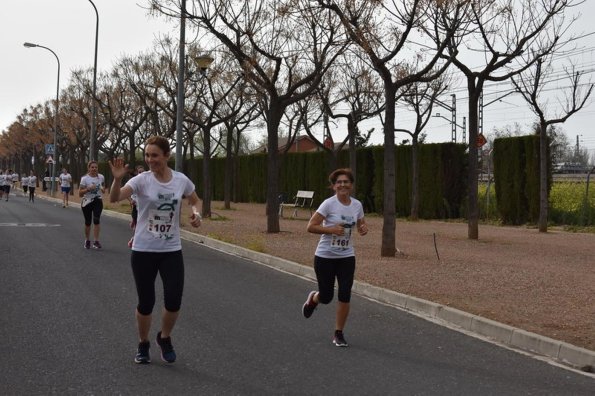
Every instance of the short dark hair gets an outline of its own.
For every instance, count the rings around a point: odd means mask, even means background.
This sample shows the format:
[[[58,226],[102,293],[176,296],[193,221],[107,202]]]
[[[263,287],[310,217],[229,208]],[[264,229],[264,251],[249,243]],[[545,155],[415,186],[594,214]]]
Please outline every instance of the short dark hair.
[[[154,145],[158,146],[163,152],[165,156],[169,154],[171,150],[169,142],[167,139],[161,136],[155,136],[155,135],[150,137],[146,140],[145,145]]]
[[[344,175],[348,177],[351,183],[355,182],[354,181],[354,176],[352,171],[348,168],[339,168],[332,172],[329,176],[329,182],[333,185],[335,184],[339,176]]]

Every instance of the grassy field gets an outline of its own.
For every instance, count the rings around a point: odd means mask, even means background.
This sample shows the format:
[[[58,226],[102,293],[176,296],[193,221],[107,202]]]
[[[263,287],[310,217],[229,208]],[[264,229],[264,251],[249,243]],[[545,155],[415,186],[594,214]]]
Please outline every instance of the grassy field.
[[[548,218],[551,225],[567,226],[570,229],[574,227],[586,227],[591,228],[595,233],[595,185],[590,183],[587,196],[587,182],[556,181],[552,185],[550,193]],[[499,217],[496,201],[494,184],[490,185],[489,197],[487,193],[487,183],[481,183],[479,189],[479,194],[480,212],[483,220],[493,222],[499,222]]]

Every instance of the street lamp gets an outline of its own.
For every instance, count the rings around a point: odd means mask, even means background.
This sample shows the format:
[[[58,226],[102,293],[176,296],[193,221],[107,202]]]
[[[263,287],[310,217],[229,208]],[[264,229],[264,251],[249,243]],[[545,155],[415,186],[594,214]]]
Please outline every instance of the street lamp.
[[[179,172],[183,171],[183,162],[182,152],[183,146],[182,141],[183,131],[184,97],[185,55],[185,32],[186,10],[186,0],[182,0],[181,5],[180,37],[179,44],[178,82],[177,101],[176,124],[176,141],[175,164],[175,170]]]
[[[97,160],[96,155],[96,117],[97,113],[96,96],[97,63],[98,41],[98,36],[99,18],[97,9],[95,5],[92,0],[89,0],[95,10],[96,16],[95,42],[94,59],[93,79],[92,98],[92,114],[91,125],[90,140],[90,144],[89,151],[90,149],[89,160]]]
[[[54,196],[55,166],[55,162],[57,158],[57,135],[58,123],[59,101],[60,72],[60,61],[57,55],[54,51],[47,47],[41,45],[25,42],[23,45],[28,48],[32,48],[37,47],[45,49],[51,52],[55,57],[57,61],[57,77],[56,100],[56,105],[54,121],[54,133],[53,140],[54,154],[52,163],[50,163],[51,171],[50,175],[51,179],[51,195]]]
[[[462,142],[465,142],[466,128],[466,117],[463,117],[463,121],[462,125],[460,125],[455,122],[453,124],[453,120],[441,115],[438,111],[433,117],[437,118],[441,118],[446,120],[450,122],[454,129],[453,135],[455,140],[452,141],[456,143],[456,127],[457,127],[461,128],[463,137]]]

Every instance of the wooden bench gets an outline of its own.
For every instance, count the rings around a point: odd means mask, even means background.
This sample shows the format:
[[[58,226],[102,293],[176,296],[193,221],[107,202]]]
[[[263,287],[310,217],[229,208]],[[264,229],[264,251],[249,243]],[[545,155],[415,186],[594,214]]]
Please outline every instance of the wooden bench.
[[[288,207],[293,208],[292,217],[297,217],[298,210],[299,208],[308,209],[310,212],[310,217],[312,214],[312,207],[313,201],[314,191],[298,190],[293,203],[289,203],[281,202],[279,209],[279,216],[283,218],[283,211],[284,207]]]

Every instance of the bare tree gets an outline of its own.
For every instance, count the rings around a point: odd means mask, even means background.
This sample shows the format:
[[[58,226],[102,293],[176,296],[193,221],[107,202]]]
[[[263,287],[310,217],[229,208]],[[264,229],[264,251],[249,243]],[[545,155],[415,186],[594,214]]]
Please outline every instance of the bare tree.
[[[434,105],[437,99],[447,88],[446,82],[447,78],[445,74],[433,81],[423,83],[417,82],[408,87],[407,91],[403,96],[403,101],[416,114],[415,124],[412,130],[395,128],[395,131],[405,132],[411,136],[412,140],[411,161],[412,159],[412,180],[411,199],[410,218],[417,221],[419,217],[419,205],[420,199],[419,188],[420,182],[419,175],[420,171],[419,148],[420,135],[430,119]]]
[[[377,116],[384,110],[382,83],[377,74],[372,71],[369,64],[352,52],[345,52],[333,68],[333,72],[328,74],[325,78],[325,83],[319,91],[319,96],[326,114],[334,120],[345,120],[347,124],[347,140],[349,148],[349,166],[354,173],[357,171],[356,152],[356,147],[368,141],[373,130],[369,130],[365,135],[358,127],[361,122]],[[342,112],[340,108],[346,108]]]
[[[468,205],[468,239],[479,239],[478,170],[478,148],[477,144],[479,119],[479,101],[485,81],[505,81],[529,68],[544,56],[555,51],[560,45],[560,37],[565,31],[564,13],[576,2],[571,0],[512,1],[508,0],[477,0],[468,3],[471,8],[468,23],[449,43],[447,56],[453,59],[453,63],[466,77],[469,100],[469,154]]]
[[[335,58],[343,49],[344,43],[338,42],[338,25],[331,14],[312,6],[311,2],[305,0],[251,1],[214,0],[200,1],[189,2],[187,17],[208,32],[232,54],[243,70],[246,81],[251,85],[261,98],[262,109],[267,125],[268,148],[267,165],[267,232],[273,233],[280,232],[277,199],[279,179],[278,129],[284,110],[289,106],[311,95],[319,83],[324,73]],[[171,16],[180,15],[178,2],[152,0],[153,8]]]
[[[581,79],[585,72],[576,70],[576,66],[572,64],[563,70],[569,84],[567,90],[557,90],[553,98],[543,92],[551,85],[547,79],[553,76],[552,57],[550,56],[544,66],[544,57],[537,60],[534,67],[512,79],[515,89],[520,93],[539,119],[540,157],[540,205],[538,227],[540,232],[547,232],[548,204],[547,149],[548,143],[547,130],[553,125],[563,123],[576,113],[582,109],[591,95],[594,86],[591,82],[583,86]],[[551,99],[557,99],[557,109],[549,109],[549,103]],[[565,93],[563,98],[557,96]]]
[[[381,256],[395,256],[396,250],[396,217],[395,130],[395,114],[396,94],[399,89],[417,81],[432,81],[448,67],[448,62],[438,69],[437,66],[446,46],[458,28],[461,18],[468,5],[469,1],[457,1],[441,2],[418,0],[395,0],[384,2],[372,0],[356,2],[350,1],[332,2],[317,0],[321,6],[332,10],[340,19],[350,39],[359,46],[383,81],[385,110],[384,115],[384,163],[383,222]],[[423,33],[435,42],[435,48],[430,48],[422,42],[423,38],[412,38],[414,31]]]

